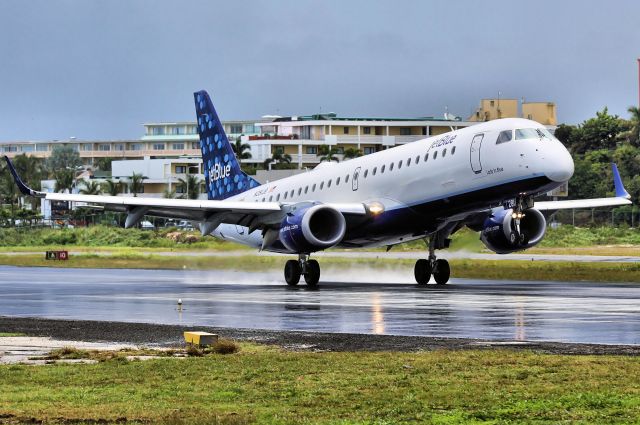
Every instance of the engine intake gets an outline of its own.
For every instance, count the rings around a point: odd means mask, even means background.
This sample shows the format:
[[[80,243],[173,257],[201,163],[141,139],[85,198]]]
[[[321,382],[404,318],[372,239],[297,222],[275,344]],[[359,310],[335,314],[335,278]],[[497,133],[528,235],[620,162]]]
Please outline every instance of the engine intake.
[[[522,250],[535,246],[543,239],[546,231],[546,221],[542,213],[535,209],[531,208],[524,211],[524,216],[520,218],[519,231],[512,209],[494,211],[491,216],[486,219],[483,224],[480,238],[485,245],[491,250],[499,254],[504,254]]]
[[[346,222],[344,217],[341,212],[331,207],[324,205],[317,205],[310,207],[297,210],[290,214],[288,214],[282,222],[279,232],[279,239],[286,248],[292,252],[298,253],[313,252],[329,248],[338,244],[344,237],[346,230]]]

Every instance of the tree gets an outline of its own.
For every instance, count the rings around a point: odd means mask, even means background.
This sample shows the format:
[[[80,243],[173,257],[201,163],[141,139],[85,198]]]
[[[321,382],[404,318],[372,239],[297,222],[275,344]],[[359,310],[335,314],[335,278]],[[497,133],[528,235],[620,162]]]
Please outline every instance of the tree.
[[[96,158],[94,161],[94,167],[99,170],[104,171],[111,171],[112,169],[112,164],[113,158],[109,157],[105,157],[103,158]]]
[[[52,151],[51,155],[46,162],[46,167],[53,176],[58,170],[67,169],[76,169],[82,165],[82,162],[80,158],[79,153],[70,146],[62,145],[64,146],[55,146]]]
[[[320,162],[326,161],[330,162],[334,161],[339,163],[339,159],[335,156],[338,152],[337,148],[333,146],[326,145],[322,145],[318,147],[318,152],[317,156],[320,156]]]
[[[38,190],[40,189],[42,180],[46,178],[46,173],[44,169],[44,163],[43,159],[25,155],[26,154],[21,154],[14,157],[13,162],[14,166],[24,182],[29,186]],[[39,199],[32,197],[26,197],[26,201],[30,203],[33,210],[37,209],[40,203]],[[11,182],[14,182],[11,177]]]
[[[46,161],[46,167],[49,173],[55,180],[55,192],[62,192],[66,190],[71,191],[75,178],[75,173],[82,164],[82,162],[77,151],[76,151],[70,146],[63,145],[54,147],[50,156]]]
[[[1,177],[0,184],[0,196],[2,203],[6,204],[6,203],[10,204],[10,212],[9,216],[11,220],[11,224],[15,223],[16,213],[15,207],[19,199],[19,193],[16,185],[4,162],[0,164]]]
[[[173,199],[176,198],[176,190],[174,189],[169,190],[167,187],[163,192],[163,198],[169,199]]]
[[[75,179],[75,171],[72,169],[63,168],[58,170],[54,173],[55,185],[54,191],[59,192],[63,192],[67,190],[71,192]]]
[[[198,176],[192,174],[188,174],[185,178],[179,178],[179,184],[182,186],[184,194],[183,196],[184,198],[185,194],[187,199],[198,199],[200,192],[200,184],[201,182]]]
[[[363,153],[360,149],[354,148],[348,148],[344,150],[343,160],[344,159],[345,160],[359,157],[363,155]]]
[[[272,156],[271,158],[267,158],[263,163],[265,169],[269,169],[269,164],[274,164],[274,168],[278,169],[277,164],[285,164],[287,165],[291,163],[292,159],[290,155],[277,150]]]
[[[609,115],[607,106],[601,111],[596,113],[596,117],[585,120],[579,128],[579,132],[572,135],[573,140],[571,148],[574,153],[582,154],[590,150],[599,149],[614,149],[619,141],[621,134],[625,127],[625,123],[616,115]]]
[[[612,159],[617,165],[620,171],[621,175],[632,177],[640,174],[640,148],[635,147],[628,143],[625,143],[617,148],[613,153]]]
[[[629,122],[629,129],[627,133],[627,137],[632,145],[638,147],[640,146],[640,108],[634,106],[628,107],[628,111],[631,115]]]
[[[119,182],[114,181],[110,179],[106,179],[105,182],[106,191],[105,192],[111,196],[117,196],[121,191],[121,183]]]
[[[130,177],[130,181],[129,185],[130,191],[134,195],[132,196],[137,197],[137,194],[143,192],[144,186],[143,182],[147,178],[141,174],[137,173],[133,173]]]
[[[82,194],[89,195],[100,195],[102,192],[100,185],[100,184],[95,181],[91,180],[82,180],[81,184],[84,186],[78,191]]]
[[[231,145],[239,164],[241,164],[243,159],[249,159],[253,157],[250,152],[251,146],[248,144],[242,143],[242,138],[238,137],[235,142],[235,143]]]

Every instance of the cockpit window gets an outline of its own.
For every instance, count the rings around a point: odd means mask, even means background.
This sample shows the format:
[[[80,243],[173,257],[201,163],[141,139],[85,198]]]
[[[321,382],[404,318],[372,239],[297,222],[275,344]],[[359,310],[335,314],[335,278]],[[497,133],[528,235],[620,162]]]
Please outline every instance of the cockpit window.
[[[545,128],[541,128],[537,129],[538,133],[541,134],[541,138],[546,138],[550,140],[553,140],[553,135]]]
[[[495,144],[499,144],[511,141],[513,136],[512,137],[513,131],[511,130],[507,130],[500,132]]]
[[[515,132],[515,140],[531,139],[535,138],[539,138],[541,137],[537,130],[538,129],[529,128],[525,128],[527,129],[516,129]]]

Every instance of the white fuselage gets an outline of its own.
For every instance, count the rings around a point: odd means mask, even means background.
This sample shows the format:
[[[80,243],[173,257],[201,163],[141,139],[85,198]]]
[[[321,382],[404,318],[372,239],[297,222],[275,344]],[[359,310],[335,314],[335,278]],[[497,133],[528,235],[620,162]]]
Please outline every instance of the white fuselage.
[[[507,189],[512,182],[545,181],[540,187],[527,188],[528,193],[539,193],[538,189],[556,186],[569,179],[573,172],[573,161],[564,146],[546,131],[545,127],[533,121],[513,118],[497,120],[483,123],[339,163],[323,163],[311,171],[265,184],[228,199],[237,201],[295,203],[309,201],[323,203],[355,202],[367,204],[378,202],[384,205],[385,214],[400,210],[410,210],[417,206],[433,209],[450,199],[459,199],[497,189],[504,190],[504,200],[518,196]],[[222,224],[214,231],[212,235],[259,248],[262,243],[261,231],[248,234],[248,227]],[[401,236],[407,235],[405,223],[398,223],[400,229],[397,235],[389,234],[388,226],[383,240],[375,237],[370,245],[390,244],[410,240]],[[506,130],[512,130],[512,140],[497,144],[498,135]],[[437,216],[437,211],[430,211],[429,217]],[[407,220],[399,214],[398,220]],[[487,208],[492,203],[487,199]]]

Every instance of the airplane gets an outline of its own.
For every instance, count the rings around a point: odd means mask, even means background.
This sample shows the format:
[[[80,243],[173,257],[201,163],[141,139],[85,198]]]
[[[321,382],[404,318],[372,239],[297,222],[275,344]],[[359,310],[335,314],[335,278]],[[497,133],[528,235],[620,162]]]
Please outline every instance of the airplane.
[[[297,286],[302,276],[309,287],[316,287],[320,280],[320,265],[310,255],[331,248],[357,248],[388,247],[418,239],[426,241],[429,256],[416,261],[413,274],[418,285],[426,285],[433,275],[436,284],[443,285],[450,280],[450,267],[446,260],[437,258],[434,251],[449,248],[452,234],[465,226],[480,233],[480,238],[487,248],[499,254],[515,252],[535,246],[544,238],[546,227],[545,212],[574,208],[589,208],[630,204],[630,196],[624,188],[616,165],[612,163],[615,197],[593,199],[537,202],[533,199],[556,188],[569,180],[574,172],[574,163],[568,151],[543,125],[527,119],[511,118],[493,120],[338,163],[325,161],[310,171],[272,182],[261,184],[242,171],[207,92],[199,91],[194,94],[197,122],[208,200],[165,199],[39,192],[25,186],[8,157],[4,157],[22,194],[57,201],[82,202],[112,211],[126,213],[125,228],[133,227],[146,215],[198,222],[201,233],[267,251],[299,256],[285,262],[284,277],[288,285]]]

